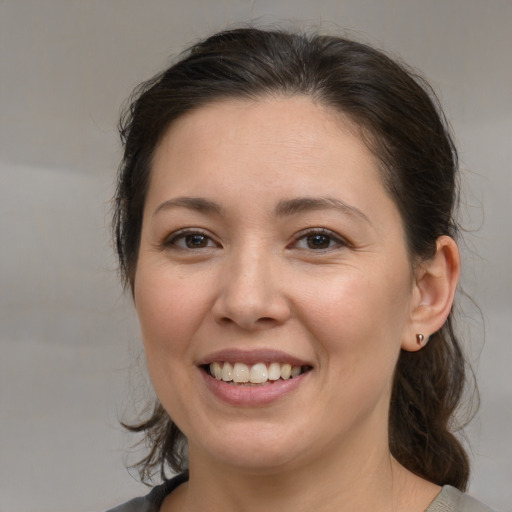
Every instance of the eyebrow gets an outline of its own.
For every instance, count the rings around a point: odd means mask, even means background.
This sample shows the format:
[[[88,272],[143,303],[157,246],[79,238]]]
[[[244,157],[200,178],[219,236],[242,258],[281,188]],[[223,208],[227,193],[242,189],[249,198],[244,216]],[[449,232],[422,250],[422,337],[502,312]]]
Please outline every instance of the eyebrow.
[[[369,218],[360,210],[355,207],[350,205],[339,199],[328,197],[301,197],[279,201],[274,213],[279,217],[284,217],[311,211],[326,209],[333,209],[352,216],[359,217],[371,225]],[[178,197],[166,201],[157,206],[153,213],[154,216],[161,211],[180,207],[186,208],[204,213],[213,213],[219,215],[223,214],[222,208],[219,204],[205,198],[197,197]]]
[[[352,216],[358,217],[365,221],[371,225],[370,219],[360,210],[355,207],[350,205],[339,199],[328,197],[322,197],[318,198],[314,197],[302,197],[287,200],[283,200],[279,202],[276,208],[276,212],[277,216],[287,216],[310,211],[325,209],[333,209],[338,210],[345,214]]]
[[[166,201],[157,206],[153,213],[154,216],[161,211],[164,210],[180,207],[186,208],[206,213],[214,213],[220,215],[222,214],[222,208],[216,203],[208,199],[197,197],[178,197]]]

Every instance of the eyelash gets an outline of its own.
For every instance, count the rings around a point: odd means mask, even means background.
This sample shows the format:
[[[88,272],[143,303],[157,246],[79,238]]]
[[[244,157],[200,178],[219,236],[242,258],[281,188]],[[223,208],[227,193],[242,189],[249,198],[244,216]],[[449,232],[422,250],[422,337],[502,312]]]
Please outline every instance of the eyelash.
[[[338,247],[351,247],[351,245],[346,239],[327,229],[323,228],[312,228],[298,234],[294,239],[286,248],[292,249],[295,248],[299,250],[318,252],[322,252],[332,250]],[[163,248],[173,248],[183,250],[188,250],[209,249],[220,246],[210,235],[198,229],[186,229],[174,233],[162,243]],[[307,244],[309,240],[317,237],[327,242],[328,247],[312,247],[308,245],[307,247],[298,247],[300,241],[305,240]],[[186,246],[188,237],[202,237],[207,244],[203,246],[199,245],[193,247]],[[179,245],[178,241],[184,241],[184,246]]]
[[[186,229],[174,233],[168,238],[162,244],[164,248],[174,248],[184,250],[207,249],[220,246],[213,240],[211,236],[204,232],[200,230],[196,229]],[[177,241],[183,240],[186,245],[187,237],[203,237],[207,242],[207,246],[194,247],[180,246]]]
[[[290,245],[293,248],[297,248],[300,250],[308,250],[316,252],[320,252],[332,250],[338,247],[350,247],[351,245],[346,239],[327,229],[323,228],[312,228],[304,232],[300,233]],[[324,237],[325,239],[329,239],[329,243],[328,247],[315,247],[317,248],[307,247],[301,248],[297,247],[298,242],[302,240],[307,240],[315,237]],[[334,245],[330,244],[334,241]]]

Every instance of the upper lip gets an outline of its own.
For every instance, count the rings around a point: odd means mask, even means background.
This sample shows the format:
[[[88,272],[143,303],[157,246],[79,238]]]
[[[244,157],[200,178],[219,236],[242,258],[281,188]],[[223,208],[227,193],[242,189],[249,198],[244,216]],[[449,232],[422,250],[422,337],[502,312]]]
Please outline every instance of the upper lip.
[[[202,366],[217,362],[243,363],[249,365],[253,365],[259,363],[264,363],[268,364],[272,363],[289,364],[293,366],[312,366],[312,364],[300,358],[279,350],[269,349],[243,350],[239,349],[224,349],[209,354],[199,359],[196,363],[198,366]]]

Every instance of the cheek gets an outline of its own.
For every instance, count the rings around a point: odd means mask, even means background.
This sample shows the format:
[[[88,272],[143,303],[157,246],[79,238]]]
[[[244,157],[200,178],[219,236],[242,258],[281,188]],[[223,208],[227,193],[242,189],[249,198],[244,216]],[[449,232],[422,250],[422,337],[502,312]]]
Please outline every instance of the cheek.
[[[135,305],[138,316],[149,365],[153,352],[160,355],[183,352],[188,348],[188,342],[199,323],[205,307],[206,298],[192,282],[184,280],[175,275],[167,275],[163,272],[153,272],[142,270],[137,277],[135,287]]]
[[[135,287],[135,306],[139,320],[144,347],[147,369],[156,394],[167,411],[173,411],[173,417],[175,421],[182,418],[182,411],[187,409],[186,398],[193,395],[192,383],[188,377],[189,370],[194,364],[194,347],[191,341],[204,318],[205,297],[199,292],[193,282],[186,281],[161,271],[153,271],[144,268],[137,276]],[[179,393],[174,391],[180,389]]]
[[[402,280],[375,267],[372,272],[346,271],[322,281],[310,281],[307,286],[308,292],[303,294],[304,299],[298,309],[302,312],[302,321],[308,326],[308,330],[315,335],[324,350],[326,359],[330,360],[340,357],[343,375],[370,364],[379,367],[378,362],[382,361],[384,367],[393,366],[400,348],[404,328],[408,320],[409,286],[406,275]]]

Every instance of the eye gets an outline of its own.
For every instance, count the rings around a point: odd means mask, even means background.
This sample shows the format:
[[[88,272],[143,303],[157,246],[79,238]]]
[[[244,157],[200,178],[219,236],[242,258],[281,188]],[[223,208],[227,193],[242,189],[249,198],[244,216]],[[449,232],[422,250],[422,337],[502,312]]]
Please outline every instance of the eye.
[[[342,246],[348,246],[349,244],[341,237],[329,230],[322,229],[318,230],[311,230],[296,239],[295,243],[293,245],[294,248],[309,250],[324,250],[331,249]]]
[[[209,248],[219,246],[209,236],[201,232],[195,231],[182,231],[172,235],[165,243],[165,247],[175,247],[180,249],[193,250]]]

